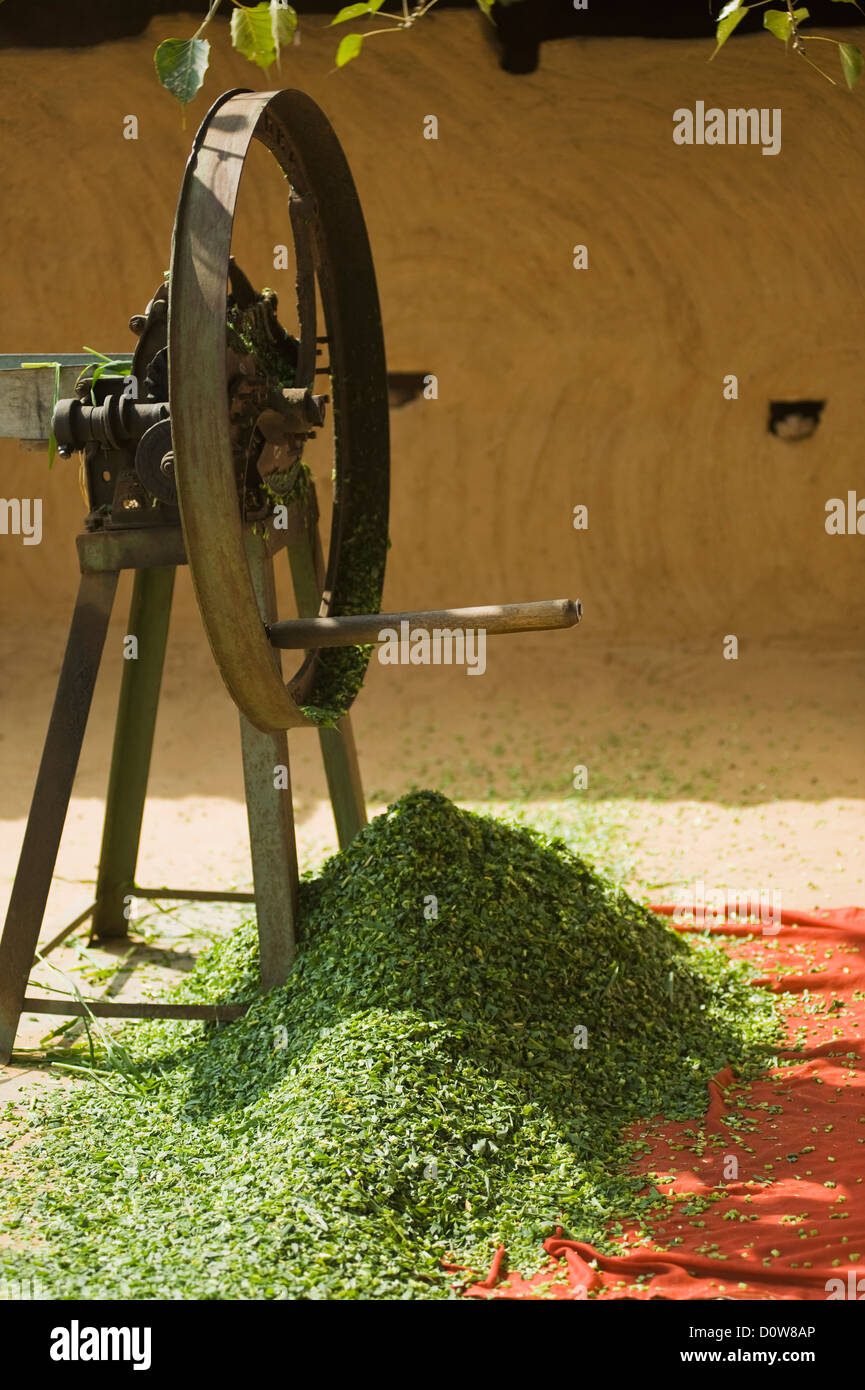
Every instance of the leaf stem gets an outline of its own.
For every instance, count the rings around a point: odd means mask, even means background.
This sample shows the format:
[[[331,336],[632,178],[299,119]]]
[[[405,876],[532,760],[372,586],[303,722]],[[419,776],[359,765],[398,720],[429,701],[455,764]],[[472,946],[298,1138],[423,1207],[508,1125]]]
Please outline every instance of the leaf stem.
[[[794,52],[799,52],[804,58],[805,54],[805,49],[798,28],[798,24],[793,5],[793,0],[786,0],[791,30],[788,39],[792,40],[792,48]]]
[[[827,80],[833,86],[838,84],[826,73],[802,51],[801,55],[805,60],[811,66]]]
[[[202,33],[214,16],[221,4],[223,0],[213,0],[213,1],[203,21],[193,36],[193,39],[197,39]]]

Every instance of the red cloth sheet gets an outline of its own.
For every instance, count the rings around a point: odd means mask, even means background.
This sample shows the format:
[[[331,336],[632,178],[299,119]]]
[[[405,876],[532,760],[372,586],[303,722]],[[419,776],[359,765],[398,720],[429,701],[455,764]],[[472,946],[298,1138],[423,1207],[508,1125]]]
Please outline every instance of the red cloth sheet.
[[[757,985],[796,993],[796,1005],[787,1018],[787,1046],[804,1045],[793,1066],[771,1070],[750,1083],[737,1082],[727,1067],[708,1084],[708,1108],[701,1124],[658,1121],[632,1130],[653,1147],[640,1160],[640,1169],[673,1178],[655,1186],[663,1193],[697,1195],[710,1199],[706,1209],[690,1216],[682,1210],[655,1226],[652,1240],[634,1226],[626,1231],[628,1254],[612,1258],[579,1241],[556,1236],[544,1242],[550,1263],[528,1281],[507,1270],[505,1249],[498,1250],[487,1277],[464,1288],[474,1298],[615,1298],[813,1300],[865,1298],[865,1050],[865,909],[847,908],[825,913],[783,912],[780,930],[733,924],[713,925],[709,930],[742,938],[729,947],[732,955],[753,963]],[[729,1128],[724,1117],[735,1112],[756,1123],[753,1131]],[[675,906],[662,904],[653,910],[672,916]]]

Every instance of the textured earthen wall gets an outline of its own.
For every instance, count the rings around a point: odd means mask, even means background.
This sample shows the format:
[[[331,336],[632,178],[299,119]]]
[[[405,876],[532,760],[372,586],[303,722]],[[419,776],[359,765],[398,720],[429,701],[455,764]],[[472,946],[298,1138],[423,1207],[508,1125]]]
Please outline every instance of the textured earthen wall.
[[[383,37],[342,73],[330,72],[335,36],[312,22],[269,84],[301,86],[324,106],[346,148],[364,205],[378,267],[390,368],[436,372],[441,396],[393,412],[393,546],[386,601],[395,608],[579,594],[586,608],[585,637],[699,639],[726,633],[857,641],[865,621],[865,539],[824,534],[825,499],[865,485],[863,470],[865,312],[863,98],[822,82],[764,36],[734,42],[710,68],[710,43],[601,40],[546,45],[538,74],[508,77],[478,39],[476,16],[450,12],[405,39]],[[129,313],[142,310],[166,267],[176,196],[189,143],[208,102],[200,97],[182,130],[178,108],[154,82],[150,53],[161,37],[190,30],[187,20],[154,22],[146,38],[73,53],[3,53],[1,352],[123,347]],[[76,568],[72,543],[82,510],[72,463],[45,461],[0,440],[0,494],[44,497],[44,541],[37,548],[0,536],[2,620],[66,615]],[[775,159],[751,147],[678,147],[672,141],[673,111],[702,99],[709,105],[782,107],[784,147]],[[250,172],[241,258],[254,277],[281,288],[268,251],[285,237],[283,185],[261,164]],[[769,399],[826,398],[824,419],[814,439],[791,446],[766,433]],[[209,94],[259,79],[217,33]],[[577,502],[589,507],[589,529],[575,533],[570,513]],[[571,247],[588,244],[589,270],[572,269]],[[739,375],[740,400],[722,399],[726,373]],[[423,117],[438,115],[439,141],[422,139]],[[120,137],[127,113],[139,118],[139,140]]]

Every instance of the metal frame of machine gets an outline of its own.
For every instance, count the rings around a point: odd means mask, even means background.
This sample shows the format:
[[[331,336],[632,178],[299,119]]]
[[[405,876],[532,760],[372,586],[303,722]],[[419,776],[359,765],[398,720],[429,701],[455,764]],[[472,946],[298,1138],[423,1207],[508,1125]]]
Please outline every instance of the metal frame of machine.
[[[388,615],[379,613],[386,555],[389,479],[388,386],[377,287],[361,206],[340,144],[322,111],[301,92],[228,92],[210,109],[195,139],[179,197],[169,278],[130,326],[139,337],[130,376],[85,373],[54,410],[52,427],[62,454],[81,452],[90,512],[77,542],[81,580],[0,948],[0,1062],[9,1061],[21,1012],[228,1020],[243,1014],[246,1005],[91,1002],[30,996],[27,991],[120,572],[135,571],[128,632],[138,639],[138,659],[124,662],[94,903],[43,946],[43,956],[90,917],[93,938],[125,937],[130,926],[123,907],[130,897],[254,902],[264,991],[284,982],[294,956],[298,871],[290,781],[275,789],[274,768],[289,766],[286,729],[317,725],[340,846],[348,844],[367,819],[349,715],[379,630],[409,619],[414,629],[482,627],[492,633],[568,627],[579,621],[580,606],[571,601]],[[238,709],[254,883],[253,894],[141,887],[136,868],[176,566],[187,562],[216,664]],[[280,326],[274,294],[256,293],[232,258],[232,231],[242,172],[253,140],[268,147],[289,184],[289,213],[296,260],[298,336]],[[314,485],[304,468],[302,450],[330,407],[334,416],[334,499],[329,556],[323,557]],[[279,620],[273,557],[287,549],[299,618]],[[19,368],[0,381],[38,393],[37,374]],[[280,667],[284,648],[303,652],[300,668],[286,684]],[[329,395],[315,393],[316,376],[328,378]]]

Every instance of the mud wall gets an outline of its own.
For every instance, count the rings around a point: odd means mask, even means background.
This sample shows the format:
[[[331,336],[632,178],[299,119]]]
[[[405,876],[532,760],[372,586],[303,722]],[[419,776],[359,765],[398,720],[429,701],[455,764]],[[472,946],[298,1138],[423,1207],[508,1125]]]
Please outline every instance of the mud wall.
[[[393,412],[393,547],[385,602],[395,608],[575,595],[586,605],[586,639],[711,639],[720,634],[856,643],[865,625],[865,539],[824,533],[824,502],[860,484],[865,411],[862,100],[788,60],[767,35],[738,40],[709,68],[710,43],[574,39],[546,45],[538,73],[518,78],[504,74],[478,34],[479,16],[447,12],[405,38],[381,38],[343,72],[332,71],[333,33],[308,19],[303,39],[269,81],[229,52],[226,33],[216,34],[207,94],[240,85],[301,86],[325,107],[345,146],[364,205],[377,264],[391,370],[435,372],[439,399],[415,401]],[[209,102],[200,97],[182,128],[178,107],[155,83],[150,54],[160,38],[189,31],[189,20],[155,21],[145,37],[85,51],[2,53],[2,230],[0,352],[114,349],[131,343],[126,320],[146,304],[166,267],[177,191],[190,140]],[[74,468],[0,441],[0,494],[44,499],[43,544],[0,535],[0,617],[6,623],[67,615],[75,573],[73,538],[83,513]],[[775,158],[752,146],[677,146],[672,139],[674,109],[706,105],[782,108],[782,150]],[[269,248],[287,235],[279,180],[262,164],[249,171],[245,260],[264,282],[279,285]],[[825,398],[824,417],[813,439],[789,444],[766,432],[769,400]],[[123,140],[125,115],[138,116],[139,139]],[[572,247],[588,247],[588,269],[573,269]],[[723,379],[738,376],[739,400],[724,400]],[[588,530],[572,527],[576,504],[588,507]],[[428,114],[438,116],[438,140],[422,138]]]

